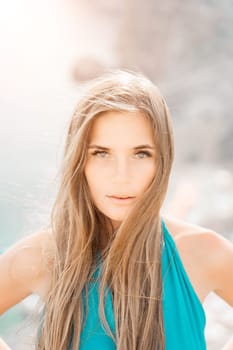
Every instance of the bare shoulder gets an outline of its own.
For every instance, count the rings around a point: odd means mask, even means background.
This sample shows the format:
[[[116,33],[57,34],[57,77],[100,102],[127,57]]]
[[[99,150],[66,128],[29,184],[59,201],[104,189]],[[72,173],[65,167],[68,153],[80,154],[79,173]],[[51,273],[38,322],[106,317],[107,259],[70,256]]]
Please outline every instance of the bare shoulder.
[[[4,254],[0,255],[0,273],[1,277],[0,282],[0,293],[1,297],[0,304],[0,313],[17,303],[32,293],[36,293],[44,297],[49,283],[49,277],[53,259],[53,237],[51,232],[43,230],[36,232],[21,239],[8,249]]]
[[[23,238],[18,241],[5,252],[1,257],[3,261],[11,262],[11,271],[14,277],[18,277],[22,271],[21,270],[23,267],[23,272],[30,271],[35,275],[39,275],[43,273],[45,269],[49,266],[49,260],[52,256],[53,246],[53,239],[51,231],[39,231],[29,235]]]
[[[220,237],[213,231],[198,225],[188,223],[184,221],[179,220],[169,217],[165,217],[165,223],[167,227],[169,232],[172,236],[182,256],[187,260],[189,259],[192,263],[200,262],[203,267],[208,265],[208,259],[212,259],[215,254],[210,254],[209,255],[210,251],[216,250],[217,245],[217,241],[216,237]]]
[[[165,218],[165,222],[170,232],[186,263],[194,266],[202,273],[209,288],[231,305],[233,306],[233,243],[218,233],[214,231],[200,226],[187,223],[183,221],[172,219],[174,218]]]
[[[184,236],[196,236],[192,238],[199,238],[210,235],[215,234],[215,232],[207,228],[181,220],[176,219],[172,217],[164,217],[165,222],[168,229],[171,233],[174,239],[177,240]]]
[[[213,230],[208,228],[187,222],[173,218],[169,217],[165,217],[165,222],[168,229],[172,236],[175,241],[179,242],[179,240],[189,241],[193,243],[202,244],[203,249],[208,248],[217,249],[215,250],[219,251],[219,245],[231,243],[221,235]]]
[[[182,247],[189,248],[200,257],[202,256],[206,263],[210,263],[212,267],[214,263],[219,264],[221,258],[224,254],[226,248],[233,243],[226,239],[218,233],[212,230],[198,225],[192,224],[187,222],[166,217],[165,222],[168,229],[177,245]]]

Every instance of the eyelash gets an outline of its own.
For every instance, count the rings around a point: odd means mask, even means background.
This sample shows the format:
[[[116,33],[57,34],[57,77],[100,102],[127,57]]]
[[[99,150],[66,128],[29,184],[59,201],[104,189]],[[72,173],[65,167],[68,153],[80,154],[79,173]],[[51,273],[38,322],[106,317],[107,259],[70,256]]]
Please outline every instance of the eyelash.
[[[148,157],[152,157],[152,154],[150,152],[146,151],[140,151],[135,154],[141,154],[141,153],[147,156]],[[106,151],[95,151],[92,153],[91,154],[95,156],[96,155],[102,153],[108,154],[107,153]],[[141,159],[143,159],[142,157]]]

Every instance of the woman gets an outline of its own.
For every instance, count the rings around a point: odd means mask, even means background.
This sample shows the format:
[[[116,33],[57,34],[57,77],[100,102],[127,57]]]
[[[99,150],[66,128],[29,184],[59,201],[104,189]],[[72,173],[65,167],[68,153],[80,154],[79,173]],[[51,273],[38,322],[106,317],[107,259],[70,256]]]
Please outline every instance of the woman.
[[[48,229],[34,234],[20,241],[0,258],[0,309],[1,313],[33,292],[39,294],[45,303],[36,348],[49,350],[78,349],[116,349],[125,350],[164,349],[168,350],[185,349],[206,349],[204,336],[205,316],[202,303],[210,291],[214,291],[233,307],[233,245],[215,232],[193,225],[160,216],[160,211],[166,192],[173,159],[173,138],[168,108],[158,89],[146,78],[137,72],[115,71],[92,81],[87,87],[70,122],[61,171],[60,185]]]

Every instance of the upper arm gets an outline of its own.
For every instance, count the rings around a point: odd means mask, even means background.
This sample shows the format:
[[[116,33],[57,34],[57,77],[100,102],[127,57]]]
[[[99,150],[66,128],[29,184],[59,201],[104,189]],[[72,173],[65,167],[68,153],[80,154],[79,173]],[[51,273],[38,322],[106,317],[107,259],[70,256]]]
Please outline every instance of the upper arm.
[[[44,232],[38,232],[19,241],[8,250],[4,254],[0,255],[0,314],[4,312],[11,307],[16,304],[29,295],[37,291],[38,287],[46,279],[46,271],[43,253],[43,240],[46,240],[48,235]]]
[[[211,263],[209,269],[211,278],[213,282],[213,291],[230,305],[233,306],[233,244],[228,240],[216,233],[212,232],[209,236],[209,250],[209,254],[211,254],[210,261]]]

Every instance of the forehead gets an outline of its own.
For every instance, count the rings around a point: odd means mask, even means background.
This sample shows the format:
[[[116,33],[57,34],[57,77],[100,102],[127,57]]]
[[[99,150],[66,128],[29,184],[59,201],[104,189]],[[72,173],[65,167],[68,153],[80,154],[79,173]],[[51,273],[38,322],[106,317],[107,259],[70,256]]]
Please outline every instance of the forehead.
[[[113,111],[108,111],[110,112],[105,112],[96,117],[92,125],[89,138],[90,142],[97,141],[110,141],[108,142],[119,140],[117,141],[121,142],[126,139],[134,141],[138,139],[138,141],[152,141],[154,137],[154,133],[151,121],[143,113],[139,112]]]

